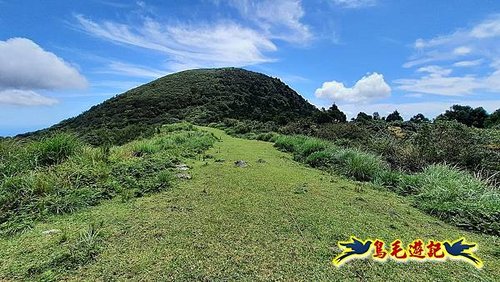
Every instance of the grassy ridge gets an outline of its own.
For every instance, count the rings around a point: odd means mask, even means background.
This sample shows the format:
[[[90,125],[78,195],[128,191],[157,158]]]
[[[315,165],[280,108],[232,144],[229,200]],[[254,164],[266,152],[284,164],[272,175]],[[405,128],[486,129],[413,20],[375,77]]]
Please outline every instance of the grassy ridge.
[[[280,136],[275,139],[275,146],[285,151],[292,152],[295,159],[305,162],[312,166],[336,172],[359,181],[369,181],[389,188],[403,195],[410,195],[415,206],[446,221],[467,229],[491,234],[500,235],[500,192],[467,172],[444,165],[432,165],[426,168],[423,172],[411,175],[396,171],[392,171],[389,166],[380,156],[350,148],[342,148],[321,139],[299,135],[297,136]]]
[[[120,147],[107,147],[95,148],[82,144],[74,137],[64,133],[45,138],[40,141],[35,141],[22,144],[9,141],[2,147],[8,147],[0,159],[3,174],[0,179],[0,235],[11,235],[29,228],[35,222],[53,214],[70,213],[87,206],[93,206],[104,200],[119,196],[124,200],[164,190],[172,186],[174,165],[184,159],[194,157],[210,147],[215,141],[214,137],[204,132],[198,131],[190,124],[176,124],[163,127],[161,131],[150,139],[138,140]]]
[[[272,280],[315,281],[450,281],[465,280],[494,281],[500,274],[499,243],[496,237],[471,233],[452,227],[412,207],[406,199],[387,191],[380,191],[300,164],[291,160],[290,155],[276,150],[271,143],[232,138],[218,130],[207,129],[222,140],[208,151],[215,158],[204,161],[190,160],[192,180],[182,182],[172,189],[124,202],[116,198],[95,207],[70,214],[52,217],[22,235],[10,238],[0,238],[0,280],[66,280],[70,281],[155,280],[167,281],[218,280],[239,280],[268,281]],[[484,260],[485,266],[480,271],[466,263],[458,261],[416,263],[376,263],[370,260],[355,260],[340,268],[333,267],[330,260],[341,251],[336,246],[337,241],[347,239],[351,234],[363,238],[379,238],[387,242],[397,238],[408,244],[414,238],[441,240],[463,237],[479,244],[478,256]],[[91,239],[87,250],[84,238],[90,237],[92,222],[97,229],[96,240]],[[95,258],[75,267],[75,263],[92,256],[97,248],[98,253]],[[241,168],[233,165],[236,160],[246,160],[249,167]],[[52,229],[61,229],[59,234],[45,235],[41,232]],[[71,257],[67,265],[62,257]]]

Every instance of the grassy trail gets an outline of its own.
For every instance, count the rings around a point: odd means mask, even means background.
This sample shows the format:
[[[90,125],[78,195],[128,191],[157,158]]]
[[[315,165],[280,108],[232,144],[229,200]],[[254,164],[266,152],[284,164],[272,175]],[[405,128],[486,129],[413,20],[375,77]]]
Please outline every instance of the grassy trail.
[[[265,280],[386,281],[391,279],[397,281],[493,281],[500,276],[500,240],[496,237],[469,233],[454,228],[411,207],[404,198],[309,168],[293,161],[290,155],[277,151],[270,143],[232,138],[218,130],[206,128],[222,139],[208,153],[226,161],[221,163],[211,160],[191,162],[193,179],[184,181],[171,190],[125,203],[116,200],[70,215],[54,217],[46,223],[38,224],[32,231],[11,239],[0,239],[0,281],[16,278],[16,274],[55,252],[61,239],[59,235],[41,235],[42,231],[57,228],[72,236],[91,222],[102,222],[103,243],[101,252],[95,261],[57,277],[72,280],[205,280]],[[335,242],[348,239],[352,234],[362,239],[379,238],[389,242],[400,238],[406,245],[416,238],[442,240],[464,237],[479,244],[478,255],[486,264],[481,271],[464,262],[426,263],[377,263],[370,260],[355,260],[338,269],[330,262],[339,251]],[[243,168],[234,166],[235,160],[245,160],[249,165]],[[45,275],[49,277],[53,274],[48,266]]]

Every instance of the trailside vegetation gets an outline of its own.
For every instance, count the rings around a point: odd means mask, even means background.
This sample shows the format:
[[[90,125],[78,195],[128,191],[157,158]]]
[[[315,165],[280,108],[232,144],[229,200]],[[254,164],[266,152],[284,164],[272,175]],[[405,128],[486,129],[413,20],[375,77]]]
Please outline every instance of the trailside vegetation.
[[[109,146],[93,147],[83,143],[71,134],[60,133],[34,141],[23,141],[9,140],[0,142],[0,224],[0,235],[12,235],[23,231],[32,226],[34,222],[44,219],[51,215],[70,213],[85,207],[93,206],[104,200],[119,197],[125,201],[129,199],[169,189],[174,184],[174,166],[187,158],[195,158],[213,145],[216,139],[213,135],[198,130],[191,124],[181,123],[162,127],[151,138],[135,140],[122,146]]]

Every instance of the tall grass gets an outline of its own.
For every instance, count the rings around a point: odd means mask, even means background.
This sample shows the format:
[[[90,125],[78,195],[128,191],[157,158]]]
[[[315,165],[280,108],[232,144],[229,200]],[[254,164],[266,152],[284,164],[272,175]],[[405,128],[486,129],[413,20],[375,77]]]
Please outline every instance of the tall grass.
[[[32,157],[36,160],[37,164],[43,166],[52,165],[60,163],[65,160],[69,157],[77,153],[78,151],[83,145],[75,136],[67,133],[60,133],[50,137],[42,139],[41,141],[32,143],[29,149],[31,152]]]
[[[466,171],[460,170],[444,165],[431,165],[422,172],[416,175],[415,188],[415,193],[412,197],[416,206],[429,213],[437,216],[442,219],[468,229],[500,235],[500,195],[499,190],[489,186]]]
[[[370,181],[383,171],[388,170],[388,165],[378,156],[355,149],[332,147],[328,149],[315,152],[309,155],[304,161],[314,167],[330,168],[341,174],[359,181]]]
[[[282,136],[277,137],[275,143],[276,147],[285,151],[292,152],[297,160],[304,160],[311,154],[315,152],[321,151],[328,148],[332,146],[330,142],[315,138],[300,135],[292,136],[280,135]]]

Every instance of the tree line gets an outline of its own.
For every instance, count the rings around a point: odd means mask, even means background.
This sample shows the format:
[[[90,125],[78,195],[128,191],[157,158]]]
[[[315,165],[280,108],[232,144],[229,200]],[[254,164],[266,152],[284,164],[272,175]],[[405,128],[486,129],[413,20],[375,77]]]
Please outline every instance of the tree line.
[[[448,121],[456,121],[470,127],[483,128],[500,127],[500,108],[490,114],[482,107],[473,108],[469,106],[457,105],[453,105],[450,109],[439,115],[433,121],[445,120]],[[320,124],[327,123],[343,123],[347,122],[347,116],[340,110],[336,104],[333,104],[329,109],[322,108],[319,112],[314,113],[313,118],[315,122]],[[351,121],[356,122],[382,121],[391,122],[404,120],[400,113],[396,110],[385,117],[382,117],[377,111],[370,115],[364,112],[358,113],[356,117],[351,119]],[[409,119],[410,122],[419,123],[431,122],[432,121],[420,112]]]

